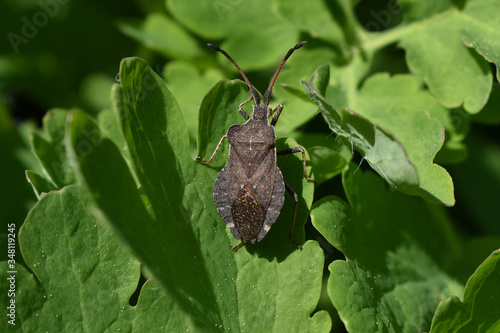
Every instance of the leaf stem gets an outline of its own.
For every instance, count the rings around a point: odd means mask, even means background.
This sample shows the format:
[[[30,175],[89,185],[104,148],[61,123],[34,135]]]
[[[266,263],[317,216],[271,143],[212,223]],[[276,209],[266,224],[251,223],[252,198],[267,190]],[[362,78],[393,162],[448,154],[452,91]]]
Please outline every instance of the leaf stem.
[[[430,22],[443,19],[443,17],[457,14],[457,9],[451,9],[446,11],[433,16],[433,17],[420,21],[407,24],[399,25],[397,27],[379,32],[372,33],[370,32],[366,32],[360,35],[361,43],[362,48],[367,51],[374,51],[401,40],[404,35],[414,32],[429,25]]]
[[[394,28],[383,32],[371,33],[365,33],[363,37],[362,48],[367,51],[374,51],[396,42],[400,40],[402,35],[408,34],[408,27],[403,27],[399,28]]]

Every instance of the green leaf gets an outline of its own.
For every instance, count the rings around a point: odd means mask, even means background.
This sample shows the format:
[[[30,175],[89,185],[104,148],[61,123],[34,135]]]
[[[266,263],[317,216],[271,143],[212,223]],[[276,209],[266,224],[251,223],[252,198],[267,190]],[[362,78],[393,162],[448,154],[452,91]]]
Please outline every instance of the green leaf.
[[[0,324],[2,331],[36,332],[41,331],[88,331],[97,332],[118,330],[143,331],[149,327],[149,331],[158,331],[163,327],[177,327],[177,331],[185,328],[183,312],[150,280],[143,286],[137,306],[131,306],[128,301],[136,289],[140,273],[140,264],[129,252],[104,221],[99,211],[89,205],[90,195],[80,187],[73,185],[56,192],[50,192],[41,199],[30,212],[19,234],[19,241],[23,256],[32,273],[18,263],[14,269],[5,262],[0,263],[1,269],[0,276],[4,282],[10,275],[9,271],[15,270],[16,296],[9,299],[7,289],[9,284],[2,284],[0,297],[4,305],[9,303],[11,299],[15,299],[16,309],[15,320],[16,326],[10,326],[5,319]],[[164,317],[167,310],[170,316]]]
[[[57,188],[61,188],[65,185],[76,183],[75,175],[66,153],[64,143],[64,133],[67,111],[60,109],[55,109],[48,112],[43,118],[44,128],[44,133],[34,133],[32,139],[32,144],[33,150],[44,170],[45,174],[49,177],[49,181],[54,184]],[[86,144],[78,148],[83,151],[88,148]]]
[[[323,147],[315,147],[308,149],[310,155],[315,177],[315,181],[319,184],[323,182],[332,178],[343,171],[349,160],[346,159],[342,154],[335,150],[329,148]]]
[[[209,1],[169,1],[167,4],[168,9],[173,15],[175,17],[191,30],[205,38],[222,38],[227,32],[230,27],[226,25],[228,20],[231,20],[232,13],[242,3],[226,3],[222,1],[213,2]]]
[[[314,311],[318,301],[321,282],[321,276],[322,266],[316,264],[324,260],[323,254],[315,242],[308,241],[304,246],[303,250],[292,253],[286,260],[280,262],[274,261],[265,265],[264,263],[270,259],[258,258],[247,253],[239,254],[239,275],[236,285],[240,295],[239,302],[240,311],[239,318],[241,331],[288,332],[292,331],[303,332],[330,332],[331,324],[331,319],[326,311],[320,311],[310,318],[310,313]]]
[[[436,119],[430,118],[427,111],[435,102],[429,93],[421,89],[420,85],[413,77],[406,75],[398,75],[391,77],[380,73],[369,78],[359,92],[358,98],[352,107],[359,113],[395,136],[402,144],[410,161],[415,167],[418,174],[420,195],[435,201],[441,202],[449,206],[454,205],[453,183],[450,176],[445,169],[433,163],[433,159],[442,146],[444,133],[442,125]]]
[[[324,1],[294,2],[283,0],[276,0],[277,4],[278,12],[289,21],[296,28],[308,32],[310,35],[315,36],[336,45],[340,45],[345,42],[343,39],[343,30],[339,23],[332,18],[332,14]]]
[[[363,86],[353,107],[356,111],[342,109],[339,114],[309,83],[303,82],[305,88],[318,105],[331,129],[344,139],[346,144],[354,146],[378,173],[393,187],[407,194],[418,195],[450,206],[454,204],[453,186],[450,175],[442,168],[432,162],[443,141],[443,127],[437,120],[431,119],[426,111],[433,103],[432,97],[427,93],[420,90],[418,84],[412,77],[400,75],[390,78],[386,75],[373,75]]]
[[[499,3],[494,0],[477,0],[475,1],[468,1],[463,11],[464,19],[468,22],[467,26],[460,29],[461,37],[466,45],[473,48],[487,60],[497,65],[497,79],[500,79],[500,48],[497,42],[500,37],[500,23],[497,18],[496,12],[500,9]],[[488,81],[482,81],[483,86],[487,85]]]
[[[443,146],[436,156],[435,162],[444,164],[459,163],[464,161],[467,156],[468,152],[467,146],[463,142],[469,132],[471,116],[461,108],[451,109],[447,109],[437,103],[430,108],[429,113],[432,118],[436,118],[445,127],[445,140]],[[483,115],[484,110],[477,115]]]
[[[500,292],[500,249],[492,253],[478,268],[468,281],[464,292],[463,303],[458,296],[453,296],[446,300],[440,303],[432,322],[431,333],[445,332],[490,332],[492,333],[500,331],[500,318],[494,314],[500,312],[500,302],[497,296]]]
[[[194,65],[184,61],[171,61],[163,68],[163,75],[168,87],[174,95],[182,111],[193,145],[196,141],[196,135],[198,127],[198,115],[200,108],[200,104],[205,94],[215,83],[223,78],[222,73],[214,69],[208,69],[202,73]],[[246,90],[248,97],[248,88]]]
[[[191,59],[198,57],[200,53],[209,53],[200,49],[195,39],[186,31],[174,21],[167,16],[161,13],[157,13],[153,12],[147,16],[144,22],[132,20],[122,20],[118,21],[118,28],[125,34],[139,41],[146,46],[170,58]]]
[[[100,130],[104,136],[110,139],[121,151],[125,150],[126,143],[122,133],[121,132],[120,128],[116,114],[113,110],[104,110],[99,113],[97,119],[99,126]]]
[[[37,198],[37,199],[41,199],[42,193],[47,193],[54,190],[57,190],[53,183],[52,183],[40,174],[30,170],[26,170],[26,179],[27,177],[29,183],[31,184]]]
[[[85,137],[83,133],[97,133],[98,126],[88,117],[80,112],[72,113],[69,125],[69,148],[79,174],[99,206],[122,238],[137,255],[153,276],[192,319],[197,326],[210,330],[252,330],[259,328],[269,331],[276,327],[299,327],[303,331],[329,331],[331,323],[327,313],[320,312],[311,317],[320,296],[323,259],[323,253],[316,242],[305,243],[303,251],[298,251],[288,238],[293,210],[293,201],[288,197],[280,217],[262,243],[246,245],[233,254],[230,247],[238,244],[218,215],[212,200],[212,188],[217,172],[214,168],[195,161],[189,153],[188,133],[178,105],[162,80],[141,59],[131,58],[121,62],[120,85],[113,88],[113,98],[128,149],[141,186],[138,190],[123,158],[110,140],[98,135],[92,139],[95,145],[89,154],[78,154],[76,148]],[[303,178],[300,156],[286,155],[278,160],[284,176],[300,197],[295,237],[301,243],[304,239],[304,226],[312,200],[313,185]],[[222,81],[209,92],[201,105],[209,115],[231,114],[242,119],[231,101],[212,104],[221,87],[229,88],[228,97],[245,93],[242,82]],[[292,141],[281,140],[276,144],[280,149],[297,144]],[[200,114],[200,128],[211,128],[202,122],[209,118]],[[306,298],[293,296],[308,294]],[[207,138],[216,137],[208,132]],[[230,107],[221,108],[226,102]]]
[[[388,183],[402,191],[414,193],[418,187],[418,176],[415,168],[408,158],[403,146],[397,140],[394,136],[381,128],[371,123],[365,118],[353,111],[342,109],[340,114],[311,86],[307,82],[303,81],[303,85],[310,96],[318,105],[331,129],[340,137],[344,139],[363,154],[364,157],[370,164]]]
[[[72,157],[79,168],[83,179],[93,194],[96,201],[120,235],[128,241],[131,247],[161,284],[167,288],[183,309],[191,309],[195,318],[220,323],[219,315],[214,307],[218,293],[213,291],[200,248],[196,246],[196,239],[190,224],[187,203],[195,200],[194,193],[185,192],[184,179],[172,178],[172,174],[182,175],[179,160],[184,156],[182,167],[191,181],[195,178],[189,164],[185,164],[188,151],[187,131],[180,126],[183,122],[174,100],[158,76],[141,61],[132,59],[123,61],[120,75],[122,87],[114,87],[114,97],[121,124],[134,165],[154,218],[147,211],[128,168],[118,150],[107,138],[93,137],[96,144],[89,154],[79,154],[76,148],[87,139],[83,133],[99,133],[97,125],[83,113],[73,112],[70,124],[70,148]],[[162,103],[177,110],[164,113]],[[224,290],[224,295],[231,298],[231,290]],[[137,99],[142,102],[136,107]],[[186,204],[181,202],[186,197]],[[162,113],[166,116],[160,119]],[[218,276],[218,282],[223,278]],[[230,274],[229,268],[225,273]]]
[[[287,50],[298,41],[298,32],[285,20],[273,10],[273,2],[262,0],[249,1],[199,0],[175,0],[166,2],[168,9],[177,20],[205,39],[211,40],[225,38],[224,42],[220,46],[230,54],[245,71],[264,68],[272,65],[281,60]],[[227,60],[220,54],[218,59],[226,65]],[[229,63],[226,68],[231,68]]]
[[[423,30],[418,29],[413,33],[403,38],[401,43],[407,52],[407,61],[410,68],[416,73],[422,76],[428,85],[431,92],[437,97],[439,102],[449,108],[457,107],[464,103],[464,108],[471,113],[478,113],[485,103],[491,90],[492,78],[491,72],[487,63],[481,60],[479,56],[465,47],[459,37],[453,30],[458,28],[459,23],[450,18],[449,20],[437,20],[435,24],[427,24]],[[438,54],[440,57],[432,56],[428,53]],[[447,66],[450,62],[453,66]],[[451,82],[450,77],[455,78]]]
[[[171,332],[194,331],[194,327],[177,303],[153,280],[149,279],[142,287],[137,305],[129,308],[123,314],[120,321],[114,322],[109,329],[111,331],[122,331],[126,328],[133,332]]]
[[[446,11],[454,8],[459,6],[454,4],[454,0],[444,0],[437,2],[418,1],[408,0],[400,0],[398,2],[404,12],[404,19],[406,22],[410,22],[427,19],[428,18]]]
[[[316,87],[320,95],[326,96],[328,86],[330,77],[330,66],[326,64],[321,66],[320,66],[315,70],[313,75],[310,81],[310,83]]]
[[[489,64],[481,58],[480,53],[488,60],[499,64],[500,49],[497,44],[499,27],[494,13],[500,10],[498,2],[491,0],[467,1],[464,7],[459,10],[448,3],[436,10],[429,12],[430,6],[418,6],[414,12],[423,17],[423,13],[428,14],[435,14],[427,19],[405,27],[400,40],[401,44],[407,52],[407,61],[410,68],[417,74],[422,76],[431,91],[437,98],[439,102],[449,108],[460,106],[462,102],[465,110],[472,114],[479,112],[487,101],[492,85],[492,75]],[[479,54],[465,46],[464,43],[476,49]],[[407,6],[404,1],[401,6]]]
[[[331,299],[348,331],[353,332],[421,332],[429,329],[434,310],[440,301],[453,293],[460,292],[461,287],[451,280],[439,265],[453,258],[458,258],[460,248],[457,236],[451,231],[449,223],[442,214],[441,207],[427,205],[417,198],[407,196],[390,190],[384,184],[373,172],[353,171],[357,166],[353,165],[343,173],[344,188],[348,199],[348,203],[336,197],[328,196],[315,203],[311,212],[312,223],[331,244],[344,253],[346,260],[336,260],[328,267],[331,273],[328,284],[328,291]]]

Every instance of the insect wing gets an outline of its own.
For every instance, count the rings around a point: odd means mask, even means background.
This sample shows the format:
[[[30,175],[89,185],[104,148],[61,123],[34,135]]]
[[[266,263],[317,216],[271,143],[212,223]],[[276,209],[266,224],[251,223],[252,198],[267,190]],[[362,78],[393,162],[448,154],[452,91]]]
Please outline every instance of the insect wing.
[[[216,179],[214,184],[213,199],[218,211],[220,218],[224,220],[226,224],[230,229],[233,235],[237,239],[241,239],[241,236],[234,223],[232,215],[232,211],[231,204],[233,195],[228,191],[228,172],[226,169],[231,167],[226,165],[220,172]]]

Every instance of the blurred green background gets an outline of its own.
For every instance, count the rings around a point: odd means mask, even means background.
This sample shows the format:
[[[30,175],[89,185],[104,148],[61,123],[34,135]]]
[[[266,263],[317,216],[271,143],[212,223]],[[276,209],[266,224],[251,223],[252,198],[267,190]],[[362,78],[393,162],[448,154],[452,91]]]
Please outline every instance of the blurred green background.
[[[116,82],[120,62],[124,57],[138,56],[146,60],[155,71],[164,76],[182,108],[194,143],[198,106],[205,92],[222,77],[239,78],[231,64],[205,46],[208,41],[222,45],[238,62],[258,89],[263,91],[283,54],[299,40],[308,40],[308,45],[290,59],[291,72],[282,74],[283,81],[298,86],[298,79],[308,79],[316,67],[324,63],[334,63],[340,67],[351,59],[351,46],[356,43],[350,19],[341,8],[349,1],[321,1],[331,14],[331,22],[318,22],[316,27],[303,27],[294,18],[308,15],[314,23],[314,12],[295,13],[281,2],[281,13],[276,16],[275,3],[262,0],[256,1],[249,11],[243,0],[200,1],[198,10],[190,13],[182,1],[66,1],[5,0],[0,3],[0,23],[3,36],[0,55],[0,163],[2,198],[0,205],[2,228],[0,235],[1,249],[5,248],[6,224],[15,222],[18,230],[37,199],[25,177],[25,169],[43,172],[30,148],[30,134],[41,126],[44,114],[51,108],[80,108],[92,115],[111,108],[110,88]],[[499,84],[495,81],[489,103],[483,111],[473,116],[455,111],[453,118],[467,148],[455,162],[444,166],[450,173],[455,184],[456,206],[447,210],[464,238],[500,236],[500,206],[498,202],[500,186]],[[403,15],[393,1],[357,1],[355,9],[356,20],[369,31],[384,31],[401,23]],[[320,116],[314,116],[315,105],[296,99],[296,105],[306,108],[310,115],[296,121],[283,119],[281,130],[295,133],[299,143],[306,145],[309,135],[323,131],[325,136],[330,133]],[[403,51],[392,44],[381,50],[374,59],[368,72],[386,71],[392,74],[408,72]],[[317,188],[316,198],[333,193],[343,197],[339,176]],[[276,99],[286,99],[286,91],[277,85],[275,92]],[[485,242],[483,254],[478,255],[478,263],[491,249],[491,243]],[[390,16],[378,15],[394,6]],[[0,259],[6,259],[6,251],[1,250]]]

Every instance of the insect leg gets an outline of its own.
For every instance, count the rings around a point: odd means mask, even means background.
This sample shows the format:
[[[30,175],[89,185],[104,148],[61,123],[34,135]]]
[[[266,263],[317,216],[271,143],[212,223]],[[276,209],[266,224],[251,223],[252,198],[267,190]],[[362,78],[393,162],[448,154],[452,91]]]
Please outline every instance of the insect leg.
[[[211,163],[213,160],[217,152],[222,144],[224,139],[227,138],[227,134],[225,134],[220,140],[212,155],[209,160],[205,160],[199,157],[196,157],[195,160],[205,163]]]
[[[238,106],[238,110],[243,117],[247,120],[250,118],[246,112],[244,111],[242,107],[253,99],[252,98],[251,96],[249,99],[243,102]]]
[[[280,115],[283,109],[283,104],[279,104],[274,110],[273,109],[270,115],[274,114],[274,116],[271,122],[271,125],[274,127],[277,122]]]
[[[288,183],[284,180],[285,187],[292,197],[295,203],[294,206],[294,210],[292,224],[289,236],[290,240],[301,250],[302,248],[293,237],[293,234],[296,217],[297,213],[298,205],[298,200],[299,202],[298,196]]]
[[[234,252],[240,248],[243,244],[244,243],[242,239],[239,244],[232,248],[233,253]]]
[[[301,152],[302,154],[303,168],[303,172],[304,178],[308,179],[307,180],[315,183],[315,181],[307,176],[306,162],[304,149],[300,147],[294,147],[286,149],[285,149],[281,151],[277,152],[277,155],[283,155],[296,153]]]

